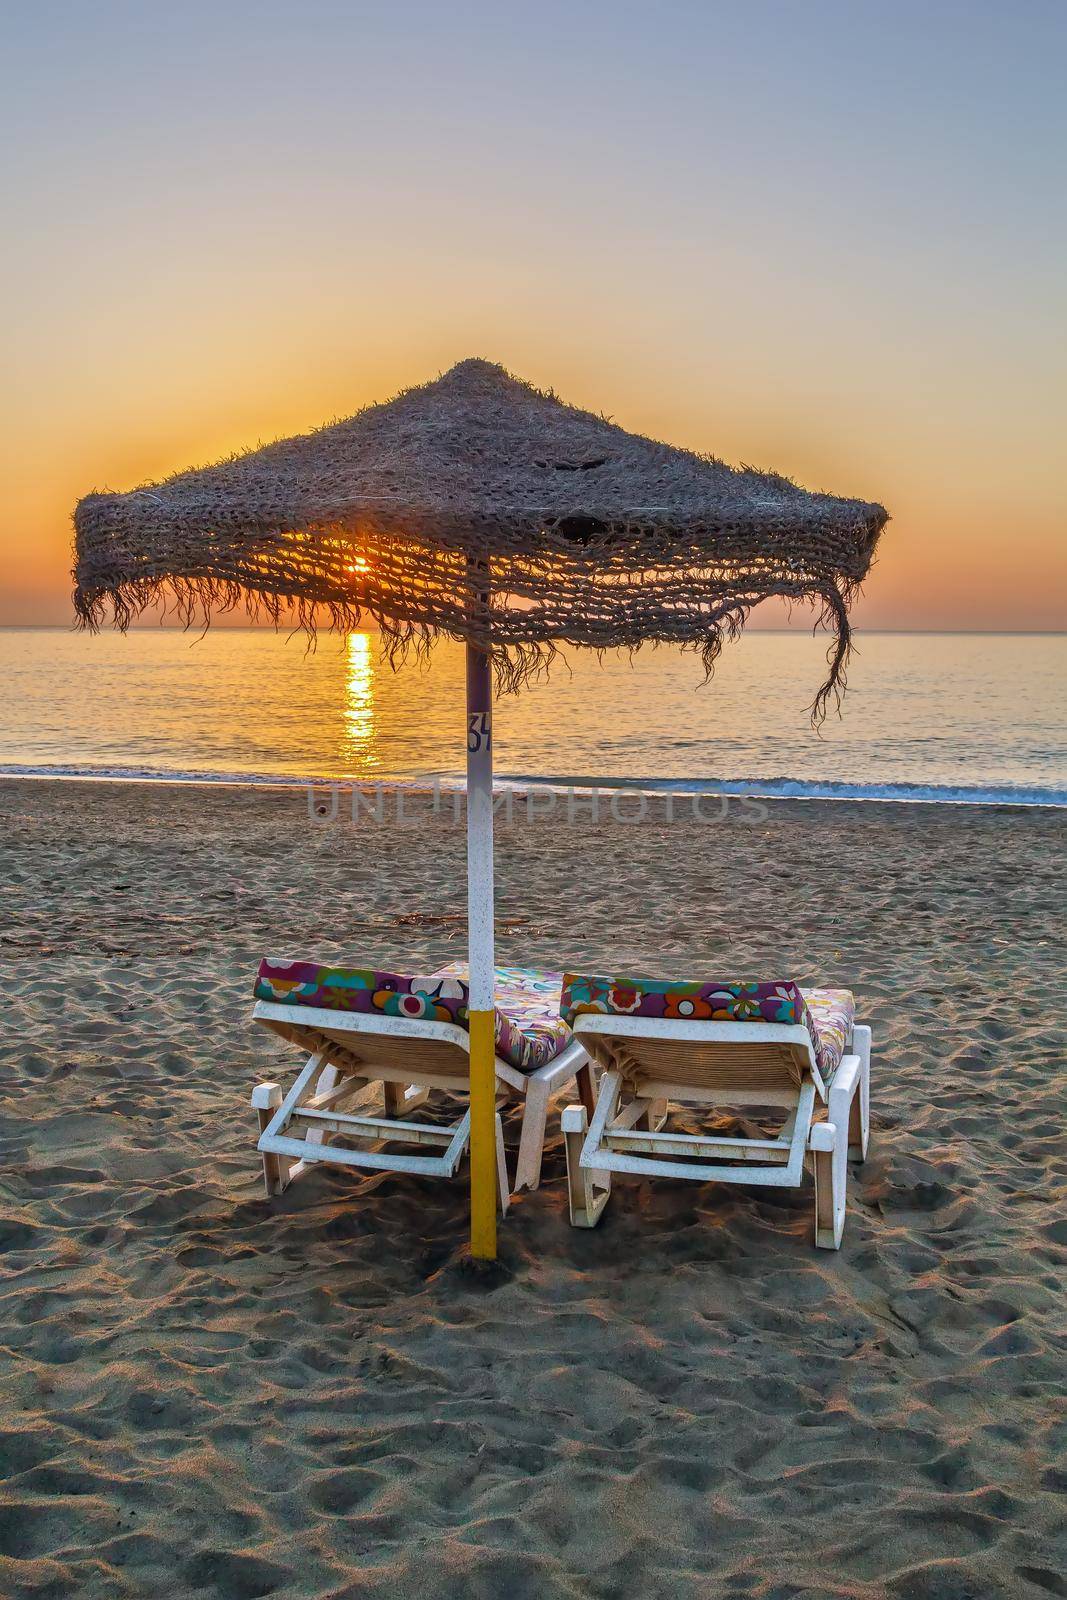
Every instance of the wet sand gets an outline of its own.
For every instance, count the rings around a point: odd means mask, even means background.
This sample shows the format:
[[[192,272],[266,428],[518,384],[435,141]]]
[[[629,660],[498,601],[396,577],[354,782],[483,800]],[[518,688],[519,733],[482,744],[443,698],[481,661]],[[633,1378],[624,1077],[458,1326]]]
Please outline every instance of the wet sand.
[[[424,968],[463,953],[464,835],[444,818],[312,826],[303,793],[0,780],[0,980],[3,986],[0,1251],[0,1593],[14,1597],[293,1597],[784,1600],[1043,1600],[1061,1594],[1065,1316],[1063,817],[1050,811],[787,802],[720,820],[528,822],[520,815],[498,828],[499,960],[546,966],[847,983],[874,1030],[872,1152],[853,1173],[843,1251],[813,1250],[811,1187],[793,1193],[667,1183],[618,1186],[598,1231],[568,1228],[558,1121],[551,1123],[542,1189],[517,1200],[501,1233],[505,1272],[496,1288],[473,1284],[456,1265],[466,1226],[463,1184],[314,1170],[273,1203],[263,1200],[248,1097],[255,1080],[288,1076],[296,1056],[249,1026],[251,977],[263,953]]]

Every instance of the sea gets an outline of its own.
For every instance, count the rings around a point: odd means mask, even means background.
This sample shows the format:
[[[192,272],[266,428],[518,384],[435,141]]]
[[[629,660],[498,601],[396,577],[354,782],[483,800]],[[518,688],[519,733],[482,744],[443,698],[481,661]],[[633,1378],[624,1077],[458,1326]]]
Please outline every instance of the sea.
[[[751,632],[725,651],[709,683],[697,658],[672,646],[605,654],[569,651],[543,682],[497,701],[494,732],[497,783],[799,797],[1067,806],[1067,635],[860,633],[841,714],[813,729],[808,708],[824,674],[826,639],[799,631]],[[60,628],[0,628],[0,775],[282,785],[332,781],[366,785],[462,782],[466,742],[463,647],[444,642],[427,663],[387,664],[375,632],[320,636],[313,650],[303,636],[215,625],[203,635],[158,626],[90,636]]]

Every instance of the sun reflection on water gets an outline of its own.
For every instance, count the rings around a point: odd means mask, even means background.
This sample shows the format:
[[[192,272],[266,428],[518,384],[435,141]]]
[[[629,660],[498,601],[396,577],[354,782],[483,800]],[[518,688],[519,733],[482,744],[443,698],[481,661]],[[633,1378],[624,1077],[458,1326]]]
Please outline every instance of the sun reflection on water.
[[[371,635],[364,632],[354,632],[347,635],[344,716],[344,732],[342,750],[346,767],[359,771],[378,765],[379,758],[373,747],[375,728],[375,664]]]

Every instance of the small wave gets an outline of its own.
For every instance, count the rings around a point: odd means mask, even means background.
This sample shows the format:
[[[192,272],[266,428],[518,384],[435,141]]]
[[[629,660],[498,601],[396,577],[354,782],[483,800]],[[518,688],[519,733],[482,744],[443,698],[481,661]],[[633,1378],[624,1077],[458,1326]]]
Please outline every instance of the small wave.
[[[1067,807],[1067,788],[1008,784],[970,785],[921,784],[908,782],[852,783],[834,780],[814,781],[783,776],[751,779],[636,778],[559,774],[498,773],[495,780],[497,789],[575,790],[583,793],[615,791],[720,797],[975,805],[1004,805],[1050,807]],[[428,789],[435,781],[447,789],[463,788],[462,774],[433,772],[403,778],[368,776],[357,779],[289,774],[148,768],[131,766],[94,767],[70,765],[0,764],[0,777],[192,785],[305,788],[309,785],[373,788]]]
[[[761,799],[791,799],[979,805],[1067,806],[1067,788],[1015,785],[949,785],[900,782],[868,783],[805,780],[782,776],[772,778],[707,780],[698,779],[616,778],[511,774],[498,776],[497,783],[513,787],[530,787],[604,792],[616,789],[654,794],[699,795]]]

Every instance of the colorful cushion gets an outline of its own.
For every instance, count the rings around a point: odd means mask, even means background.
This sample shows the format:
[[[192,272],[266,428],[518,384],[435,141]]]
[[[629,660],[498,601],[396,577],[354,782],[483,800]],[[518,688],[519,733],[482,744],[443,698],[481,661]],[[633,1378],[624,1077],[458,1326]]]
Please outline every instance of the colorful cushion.
[[[820,988],[801,990],[807,1013],[806,1021],[815,1045],[816,1060],[827,1084],[840,1062],[851,1037],[855,1016],[855,1001],[852,992],[845,989]]]
[[[517,967],[497,967],[493,969],[496,1007],[496,1048],[499,1056],[523,1072],[533,1071],[555,1058],[570,1040],[570,1028],[560,1015],[562,973]],[[455,961],[438,970],[437,979],[459,981],[466,993],[469,967],[465,961]]]
[[[450,1022],[467,1029],[469,1001],[466,964],[457,962],[425,976],[409,976],[381,970],[327,967],[308,962],[263,960],[253,990],[258,1000],[352,1012]],[[496,968],[496,1047],[498,1056],[521,1072],[533,1072],[557,1056],[569,1039],[569,1029],[560,1016],[561,974],[520,968]]]
[[[568,1025],[584,1012],[647,1017],[741,1022],[748,1021],[807,1026],[820,1072],[827,1083],[840,1061],[853,1027],[855,1007],[851,991],[836,989],[801,990],[794,982],[706,982],[597,977],[566,974],[563,979],[560,1011]]]

